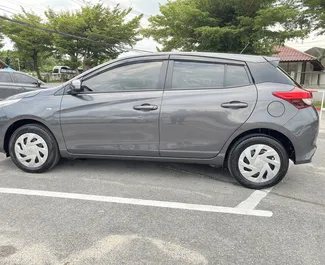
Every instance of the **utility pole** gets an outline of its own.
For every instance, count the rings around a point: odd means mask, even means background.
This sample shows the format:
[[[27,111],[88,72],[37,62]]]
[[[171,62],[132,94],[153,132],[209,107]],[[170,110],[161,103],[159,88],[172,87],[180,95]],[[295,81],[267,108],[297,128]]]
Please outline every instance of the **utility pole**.
[[[20,72],[20,60],[21,59],[17,58],[16,59],[18,63],[18,69]]]

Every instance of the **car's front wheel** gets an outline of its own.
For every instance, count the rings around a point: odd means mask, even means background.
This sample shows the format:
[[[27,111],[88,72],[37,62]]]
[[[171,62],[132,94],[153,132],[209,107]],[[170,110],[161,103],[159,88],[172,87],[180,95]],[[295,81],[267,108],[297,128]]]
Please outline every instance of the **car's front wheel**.
[[[287,172],[289,164],[289,157],[283,145],[275,139],[264,135],[251,135],[238,141],[231,149],[228,158],[228,168],[232,176],[240,183],[244,186],[249,188],[258,189],[267,188],[275,185],[283,179]]]
[[[12,135],[9,142],[9,153],[15,165],[24,171],[31,173],[40,173],[48,170],[55,166],[58,162],[60,157],[57,143],[54,137],[50,131],[42,125],[36,124],[28,124],[18,128]]]

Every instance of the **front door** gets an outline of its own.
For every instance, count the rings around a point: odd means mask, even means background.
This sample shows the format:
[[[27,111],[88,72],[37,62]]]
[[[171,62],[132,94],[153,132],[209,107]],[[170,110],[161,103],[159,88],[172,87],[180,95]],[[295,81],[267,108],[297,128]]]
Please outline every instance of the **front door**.
[[[248,72],[244,63],[231,61],[220,61],[215,59],[187,57],[185,56],[171,56],[171,61],[168,70],[167,83],[163,98],[160,122],[160,156],[192,158],[211,158],[216,156],[229,138],[249,117],[255,106],[257,98],[257,91],[249,76]]]
[[[93,73],[89,74],[83,78],[82,85],[84,92],[77,95],[65,94],[62,101],[61,108],[61,122],[62,130],[68,151],[77,154],[117,155],[138,156],[159,156],[159,117],[163,88],[163,81],[166,73],[167,61],[157,60],[152,60],[146,61],[138,61],[134,62],[126,61],[110,67],[104,70],[100,69]]]

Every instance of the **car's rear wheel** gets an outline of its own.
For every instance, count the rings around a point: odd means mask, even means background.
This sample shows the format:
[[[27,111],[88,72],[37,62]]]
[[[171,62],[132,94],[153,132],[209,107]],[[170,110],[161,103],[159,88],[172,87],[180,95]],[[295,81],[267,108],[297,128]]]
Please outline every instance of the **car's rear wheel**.
[[[12,135],[9,142],[9,153],[14,163],[21,169],[26,172],[33,173],[39,173],[44,172],[50,169],[56,165],[59,161],[60,157],[58,146],[56,141],[54,137],[50,131],[42,125],[36,124],[29,124],[21,127],[16,130]]]
[[[289,157],[283,145],[275,139],[264,135],[252,135],[244,138],[235,143],[235,144],[230,151],[228,158],[228,168],[232,176],[240,183],[244,186],[249,188],[258,189],[267,188],[275,185],[283,179],[287,172],[289,164]]]

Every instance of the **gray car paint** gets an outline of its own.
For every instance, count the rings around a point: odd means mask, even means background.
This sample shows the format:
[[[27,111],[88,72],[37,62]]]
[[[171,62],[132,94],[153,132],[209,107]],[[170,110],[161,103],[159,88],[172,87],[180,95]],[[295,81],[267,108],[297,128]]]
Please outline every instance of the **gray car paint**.
[[[138,159],[214,164],[219,165],[223,164],[226,153],[234,139],[249,130],[262,128],[275,130],[287,136],[293,144],[295,149],[295,163],[309,162],[317,148],[315,144],[318,130],[318,115],[314,107],[298,110],[289,103],[273,96],[272,92],[276,91],[291,90],[294,86],[270,83],[265,83],[249,86],[241,95],[235,94],[242,100],[247,99],[251,102],[250,108],[238,110],[227,113],[221,113],[218,105],[222,100],[217,103],[209,114],[205,114],[208,119],[200,124],[208,127],[200,127],[200,130],[207,128],[203,139],[207,143],[195,150],[196,154],[188,157],[181,148],[179,154],[166,156],[157,154],[157,144],[159,140],[154,134],[154,126],[157,126],[157,115],[152,113],[144,119],[145,123],[139,123],[141,115],[120,111],[116,114],[118,126],[126,127],[122,131],[127,132],[128,141],[122,137],[118,140],[125,144],[129,143],[131,139],[131,148],[121,149],[112,141],[114,148],[106,148],[105,153],[101,148],[94,150],[80,150],[75,153],[69,152],[67,146],[82,146],[82,135],[94,140],[96,146],[101,142],[97,140],[107,140],[104,130],[109,131],[112,127],[106,127],[98,122],[104,120],[110,125],[108,121],[117,121],[113,118],[108,118],[99,112],[96,115],[100,118],[96,123],[96,131],[89,123],[89,118],[95,112],[94,108],[95,104],[89,103],[97,100],[100,107],[125,100],[123,107],[130,108],[136,102],[140,102],[144,98],[159,101],[161,91],[155,91],[144,96],[126,93],[122,98],[118,95],[114,98],[109,96],[110,104],[104,99],[79,99],[75,96],[64,92],[69,92],[69,82],[56,88],[41,91],[33,96],[17,95],[12,98],[26,97],[17,103],[0,108],[0,150],[4,149],[4,138],[6,132],[14,122],[26,119],[34,120],[42,123],[51,130],[58,142],[60,152],[63,157],[76,158],[81,157],[102,158]],[[172,112],[178,111],[176,104],[167,103],[174,96],[166,89],[166,108],[163,103],[161,122],[162,126],[160,133],[157,127],[157,133],[160,137],[162,147],[174,142],[171,132],[164,136],[168,120]],[[199,98],[201,94],[207,99],[213,96],[220,96],[217,91],[195,94],[195,91],[190,91],[186,98],[192,99],[184,101],[187,105],[185,109],[191,113],[190,118],[201,117],[207,110],[203,104],[191,109],[190,104],[194,97]],[[201,57],[260,62],[266,61],[262,56],[253,56],[209,54],[194,54]],[[164,53],[160,55],[152,55],[116,60],[86,72],[75,78],[80,80],[86,75],[103,69],[124,60],[145,60],[151,56],[161,56],[165,59],[168,54]],[[279,117],[273,117],[268,112],[268,105],[274,101],[280,101],[285,107],[285,112]],[[184,135],[184,127],[178,126],[174,135]],[[218,121],[211,124],[210,114],[215,115],[219,112]],[[76,137],[75,133],[81,131],[79,126],[91,130],[90,134],[85,130]],[[138,142],[146,146],[135,149],[132,144]],[[253,104],[255,95],[257,95],[257,103],[254,110]],[[151,130],[147,136],[144,127],[150,128],[151,124]],[[140,133],[136,132],[133,126],[143,129]],[[192,148],[197,140],[197,134],[192,142]],[[233,99],[233,94],[229,92],[229,99]],[[102,142],[102,145],[110,146],[110,143]],[[171,150],[161,147],[162,152]],[[108,150],[116,150],[111,154],[106,152]],[[241,88],[228,88],[233,91]],[[194,56],[186,53],[180,55]],[[129,123],[132,118],[137,121]],[[61,110],[61,102],[65,104]],[[184,117],[184,112],[182,111],[180,116]],[[62,119],[62,128],[59,120]],[[214,151],[216,155],[212,158]],[[252,97],[247,97],[253,93]],[[90,135],[94,133],[94,138]],[[151,143],[153,148],[149,147]]]
[[[160,106],[163,91],[141,91],[143,92],[85,94],[76,96],[64,95],[61,107],[61,119],[62,131],[64,136],[68,151],[72,153],[97,154],[109,155],[113,154],[122,155],[128,155],[159,156],[159,133],[158,128],[160,107],[156,110],[147,112],[139,111],[133,109],[134,105],[148,104]]]
[[[6,70],[1,70],[1,72],[3,72],[7,73],[11,76],[12,82],[8,83],[9,82],[0,82],[0,100],[2,100],[13,95],[17,94],[36,90],[41,89],[48,88],[48,86],[46,85],[41,81],[27,74],[21,72]],[[19,83],[14,73],[27,76],[34,79],[38,84]]]
[[[175,90],[165,91],[163,96],[160,125],[160,156],[175,157],[210,158],[215,157],[220,151],[222,147],[229,137],[247,120],[254,109],[257,97],[256,87],[253,85],[242,87],[219,89],[191,90]],[[236,109],[223,109],[220,104],[231,101],[240,101],[248,104],[248,108]]]

